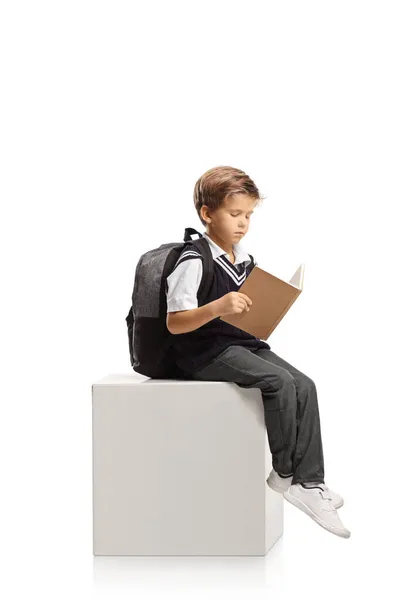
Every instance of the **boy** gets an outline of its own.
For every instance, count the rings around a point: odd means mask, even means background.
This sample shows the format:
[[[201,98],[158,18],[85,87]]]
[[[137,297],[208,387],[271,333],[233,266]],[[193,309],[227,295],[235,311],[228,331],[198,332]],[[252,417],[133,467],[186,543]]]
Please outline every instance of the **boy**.
[[[312,379],[275,354],[267,343],[241,329],[219,320],[219,316],[251,310],[252,300],[245,294],[237,291],[249,274],[250,257],[240,243],[249,228],[250,219],[261,197],[254,183],[242,170],[221,166],[209,170],[198,179],[194,191],[194,204],[200,219],[206,230],[203,234],[209,244],[213,258],[214,272],[213,285],[207,302],[198,308],[197,294],[202,274],[202,256],[194,247],[184,250],[167,280],[167,328],[173,335],[172,346],[178,366],[195,380],[233,381],[242,388],[260,388],[264,407],[265,421],[273,463],[273,468],[267,480],[269,486],[307,514],[322,527],[339,536],[348,538],[351,532],[344,527],[336,509],[343,505],[343,499],[324,484],[324,462],[316,386]]]

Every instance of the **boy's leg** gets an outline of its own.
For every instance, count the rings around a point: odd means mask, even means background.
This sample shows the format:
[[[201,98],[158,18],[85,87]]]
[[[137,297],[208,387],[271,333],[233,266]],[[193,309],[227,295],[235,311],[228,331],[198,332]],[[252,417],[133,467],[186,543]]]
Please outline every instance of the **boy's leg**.
[[[205,367],[192,375],[193,379],[207,381],[222,381],[233,382],[243,388],[260,388],[264,407],[265,422],[272,458],[273,467],[279,474],[290,474],[294,472],[293,458],[296,448],[297,428],[296,415],[297,409],[296,386],[294,378],[287,369],[273,362],[269,362],[243,346],[237,345],[232,345],[222,352]],[[310,480],[315,480],[316,473],[309,472]]]
[[[324,482],[324,461],[319,410],[316,386],[313,380],[269,349],[263,348],[255,351],[256,355],[266,360],[268,364],[272,363],[286,369],[293,377],[295,382],[297,395],[297,442],[293,457],[293,468],[294,472],[292,484],[310,482]]]

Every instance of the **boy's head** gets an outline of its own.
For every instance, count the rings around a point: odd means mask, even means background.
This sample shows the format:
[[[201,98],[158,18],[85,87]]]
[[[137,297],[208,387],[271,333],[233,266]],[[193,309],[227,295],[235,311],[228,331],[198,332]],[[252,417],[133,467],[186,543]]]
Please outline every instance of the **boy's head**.
[[[257,187],[247,174],[241,170],[227,166],[219,166],[206,171],[196,182],[194,190],[194,202],[196,210],[203,225],[211,236],[224,241],[227,245],[234,244],[240,241],[248,231],[252,213],[262,198]]]

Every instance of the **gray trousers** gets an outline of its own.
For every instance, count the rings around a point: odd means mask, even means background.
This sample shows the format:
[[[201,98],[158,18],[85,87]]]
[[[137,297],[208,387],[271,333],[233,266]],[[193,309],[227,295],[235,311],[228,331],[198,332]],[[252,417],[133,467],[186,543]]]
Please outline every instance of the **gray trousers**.
[[[244,388],[260,388],[263,402],[265,421],[273,467],[279,474],[286,475],[293,474],[292,484],[310,482],[324,482],[324,462],[317,392],[314,381],[280,357],[271,350],[265,348],[251,350],[239,345],[231,345],[221,353],[202,369],[192,374],[193,379],[205,381],[222,381],[233,382]]]

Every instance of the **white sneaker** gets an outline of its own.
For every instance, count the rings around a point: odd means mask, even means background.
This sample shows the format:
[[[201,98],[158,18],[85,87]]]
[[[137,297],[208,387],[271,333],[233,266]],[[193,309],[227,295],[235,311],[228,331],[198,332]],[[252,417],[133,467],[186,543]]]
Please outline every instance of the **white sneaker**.
[[[341,537],[348,538],[351,536],[349,529],[345,528],[334,506],[330,491],[319,487],[305,488],[299,483],[290,486],[289,489],[283,492],[285,499],[308,515],[318,524],[332,533]]]
[[[283,494],[284,491],[288,490],[292,484],[293,474],[289,477],[281,477],[273,468],[266,480],[270,488],[279,493]],[[336,509],[343,507],[344,502],[343,498],[337,493],[330,489],[325,483],[321,483],[320,486],[326,491],[330,493],[333,504]]]

